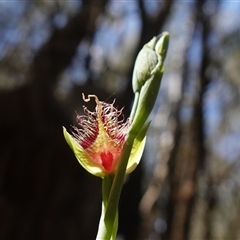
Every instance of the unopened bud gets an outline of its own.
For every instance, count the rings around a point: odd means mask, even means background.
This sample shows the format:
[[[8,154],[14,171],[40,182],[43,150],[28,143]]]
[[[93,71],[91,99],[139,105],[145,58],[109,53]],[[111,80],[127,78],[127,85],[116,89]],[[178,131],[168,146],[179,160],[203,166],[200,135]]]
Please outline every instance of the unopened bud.
[[[151,112],[157,97],[160,86],[162,76],[164,71],[163,64],[167,51],[169,39],[169,35],[166,31],[157,37],[155,37],[146,44],[139,53],[136,60],[134,69],[132,82],[133,88],[135,95],[134,103],[130,118],[132,121],[132,131],[140,131]]]

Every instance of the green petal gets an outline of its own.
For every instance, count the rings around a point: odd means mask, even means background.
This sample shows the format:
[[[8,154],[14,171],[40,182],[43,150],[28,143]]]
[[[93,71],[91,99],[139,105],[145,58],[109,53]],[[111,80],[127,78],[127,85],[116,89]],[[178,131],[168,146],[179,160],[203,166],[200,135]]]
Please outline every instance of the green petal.
[[[103,177],[105,176],[105,172],[102,170],[100,166],[98,166],[94,163],[86,152],[77,142],[67,131],[64,126],[63,128],[63,132],[65,139],[70,147],[73,151],[79,163],[90,173],[96,176]]]
[[[148,122],[141,130],[140,132],[135,139],[133,145],[129,159],[126,172],[127,174],[132,172],[136,167],[139,163],[141,159],[145,145],[146,139],[146,133],[150,124],[150,122]]]

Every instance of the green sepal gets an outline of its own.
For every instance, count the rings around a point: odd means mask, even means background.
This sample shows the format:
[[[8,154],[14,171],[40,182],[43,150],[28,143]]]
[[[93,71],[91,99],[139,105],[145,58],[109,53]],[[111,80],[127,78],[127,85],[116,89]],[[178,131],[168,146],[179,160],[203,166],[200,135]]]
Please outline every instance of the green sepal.
[[[140,132],[134,140],[133,145],[129,159],[127,166],[127,168],[126,173],[128,174],[130,173],[136,168],[140,161],[143,153],[146,141],[146,134],[148,129],[150,125],[150,122],[148,122],[141,130]]]
[[[87,153],[73,137],[69,134],[65,128],[64,126],[63,128],[63,132],[65,139],[70,147],[73,151],[79,163],[90,173],[96,176],[100,177],[104,177],[106,174],[101,167],[96,164],[92,161],[90,157]]]

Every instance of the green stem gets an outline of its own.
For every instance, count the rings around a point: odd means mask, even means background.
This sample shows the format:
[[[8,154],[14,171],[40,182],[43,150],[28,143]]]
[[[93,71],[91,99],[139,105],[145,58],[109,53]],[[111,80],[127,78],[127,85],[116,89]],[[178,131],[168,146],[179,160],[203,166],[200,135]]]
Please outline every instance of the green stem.
[[[112,174],[108,174],[110,175],[106,175],[103,179],[102,186],[102,196],[104,205],[107,206],[109,196],[113,181],[114,177],[114,175]]]
[[[134,140],[136,136],[130,131],[127,140],[124,145],[121,159],[119,162],[118,170],[117,170],[112,186],[109,197],[106,211],[104,221],[106,225],[109,229],[113,229],[117,216],[118,209],[118,205],[122,188],[126,171],[126,169],[128,161],[131,151]],[[107,231],[106,230],[105,234],[102,239],[106,240],[110,240],[113,232]]]
[[[133,104],[130,116],[129,118],[130,122],[132,122],[135,116],[136,111],[138,106],[139,96],[139,92],[136,92],[135,95]]]
[[[118,227],[118,210],[117,210],[115,218],[113,227],[112,232],[111,240],[115,240],[117,235]]]
[[[96,239],[105,239],[106,234],[107,235],[110,235],[110,239],[114,240],[116,237],[118,226],[118,212],[116,215],[113,226],[109,226],[104,219],[105,219],[105,215],[109,196],[113,181],[114,177],[114,175],[107,175],[103,178],[102,187],[102,211],[100,220],[99,225],[99,227]]]

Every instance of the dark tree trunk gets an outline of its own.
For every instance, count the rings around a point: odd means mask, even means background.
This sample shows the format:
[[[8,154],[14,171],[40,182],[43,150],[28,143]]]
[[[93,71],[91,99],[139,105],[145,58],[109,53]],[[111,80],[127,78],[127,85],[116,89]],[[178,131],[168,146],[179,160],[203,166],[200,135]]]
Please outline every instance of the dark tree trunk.
[[[56,84],[58,75],[69,65],[81,40],[85,37],[91,38],[96,30],[95,25],[97,19],[103,10],[107,1],[84,1],[81,10],[63,29],[55,30],[48,42],[38,51],[32,64],[29,75],[29,84],[25,86],[10,92],[0,92],[0,110],[1,114],[0,125],[1,142],[0,161],[1,202],[0,207],[0,239],[94,239],[96,235],[101,206],[101,181],[87,173],[80,167],[66,143],[62,133],[62,125],[69,126],[72,122],[71,117],[67,116],[54,98],[54,85]]]

